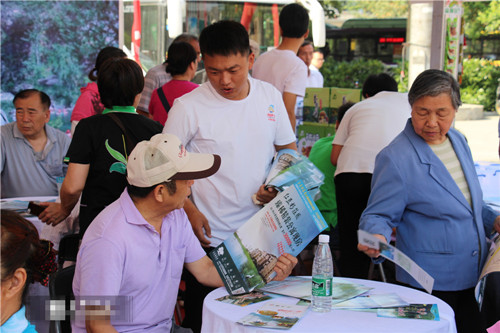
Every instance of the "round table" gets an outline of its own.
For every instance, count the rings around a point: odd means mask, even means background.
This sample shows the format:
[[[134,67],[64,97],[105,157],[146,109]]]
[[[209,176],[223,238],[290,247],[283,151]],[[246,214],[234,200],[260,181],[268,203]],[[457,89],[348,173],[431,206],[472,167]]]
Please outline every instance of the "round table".
[[[60,240],[64,235],[78,233],[78,226],[77,219],[79,212],[79,205],[76,205],[71,214],[62,222],[55,226],[48,225],[39,220],[37,216],[23,216],[33,224],[38,230],[40,238],[49,240],[54,243],[54,248],[58,250]],[[45,202],[56,202],[59,198],[56,196],[39,196],[35,197],[26,197],[6,198],[0,199],[3,201],[23,201],[30,202],[28,201]]]
[[[309,309],[305,315],[288,331],[293,332],[405,332],[456,332],[454,313],[450,306],[441,300],[427,293],[413,289],[393,284],[369,280],[337,278],[348,282],[359,284],[374,288],[370,292],[371,294],[394,293],[409,303],[424,304],[437,304],[440,317],[439,321],[377,317],[377,313],[345,310],[333,310],[327,313],[316,313]],[[236,322],[244,316],[261,308],[266,302],[262,302],[242,307],[214,300],[228,294],[225,288],[221,287],[213,291],[205,298],[203,306],[203,319],[202,332],[208,333],[225,332],[237,333],[260,332],[278,332],[275,330],[241,325]],[[291,304],[297,303],[298,299],[287,297],[279,297],[267,301]]]

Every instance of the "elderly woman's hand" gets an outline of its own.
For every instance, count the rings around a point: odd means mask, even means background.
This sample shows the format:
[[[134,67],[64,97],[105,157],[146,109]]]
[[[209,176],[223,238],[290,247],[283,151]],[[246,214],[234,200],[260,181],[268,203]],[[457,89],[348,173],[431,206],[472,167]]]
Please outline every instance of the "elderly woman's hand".
[[[376,249],[368,247],[369,246],[363,245],[358,243],[358,245],[357,247],[359,251],[363,252],[372,258],[376,258],[380,256],[380,251]],[[383,235],[379,234],[373,234],[373,235],[381,240],[385,243],[387,243],[387,241],[385,237]]]
[[[493,227],[495,231],[499,233],[500,235],[500,215],[495,219]]]

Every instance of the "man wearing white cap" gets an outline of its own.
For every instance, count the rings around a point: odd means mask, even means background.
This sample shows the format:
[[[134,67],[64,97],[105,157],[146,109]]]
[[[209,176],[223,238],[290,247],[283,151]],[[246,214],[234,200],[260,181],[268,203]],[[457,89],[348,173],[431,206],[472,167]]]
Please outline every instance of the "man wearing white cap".
[[[221,160],[218,155],[189,153],[174,134],[157,134],[148,141],[139,142],[130,155],[127,164],[127,187],[120,198],[104,209],[95,219],[85,233],[79,250],[73,283],[73,289],[77,302],[77,311],[83,300],[87,304],[98,299],[101,304],[109,303],[115,314],[104,313],[104,317],[76,318],[72,332],[85,332],[86,328],[114,329],[119,332],[169,332],[183,267],[193,274],[200,283],[213,287],[224,286],[212,262],[206,255],[193,231],[183,208],[195,179],[209,177],[219,170]],[[282,280],[289,275],[293,266],[280,256],[275,280]]]
[[[174,134],[157,134],[148,141],[141,141],[131,153],[127,166],[127,187],[120,198],[104,209],[96,218],[85,233],[78,256],[73,286],[78,305],[82,305],[80,301],[98,300],[104,305],[106,301],[116,309],[116,315],[100,317],[85,321],[82,317],[73,324],[73,332],[85,332],[85,328],[105,328],[131,332],[169,332],[183,266],[187,268],[201,283],[216,287],[224,285],[213,264],[200,245],[182,208],[195,179],[211,176],[219,169],[221,160],[218,155],[189,153]]]

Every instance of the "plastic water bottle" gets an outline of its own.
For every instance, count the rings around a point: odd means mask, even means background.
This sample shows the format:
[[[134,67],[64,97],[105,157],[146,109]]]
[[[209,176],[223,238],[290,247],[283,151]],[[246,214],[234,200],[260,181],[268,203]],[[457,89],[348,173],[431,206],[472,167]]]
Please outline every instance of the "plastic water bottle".
[[[332,289],[333,267],[333,263],[331,253],[329,246],[329,235],[320,234],[319,237],[319,244],[316,251],[313,263],[312,278],[312,310],[319,312],[327,312],[331,311],[332,303]]]

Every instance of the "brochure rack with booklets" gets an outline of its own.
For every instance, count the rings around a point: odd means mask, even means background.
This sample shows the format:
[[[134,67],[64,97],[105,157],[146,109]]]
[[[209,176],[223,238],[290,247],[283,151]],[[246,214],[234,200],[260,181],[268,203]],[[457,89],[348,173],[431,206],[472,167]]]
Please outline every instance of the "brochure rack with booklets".
[[[209,255],[213,261],[228,291],[231,295],[246,293],[252,291],[257,287],[263,286],[275,277],[274,267],[280,255],[287,253],[297,256],[303,248],[323,230],[327,227],[326,223],[307,190],[303,182],[298,182],[280,193],[270,202],[252,217],[231,236],[212,251]]]
[[[303,104],[303,123],[299,125],[297,130],[298,136],[298,151],[303,155],[308,156],[312,146],[318,139],[335,134],[335,125],[337,118],[337,111],[340,106],[349,102],[355,103],[361,101],[361,89],[355,89],[331,87],[324,88],[306,88],[306,92]]]
[[[335,125],[337,118],[337,111],[340,106],[349,102],[355,103],[361,101],[361,89],[355,89],[331,87],[326,87],[324,88],[306,88],[306,91],[304,99],[303,114],[303,121],[306,122]]]

